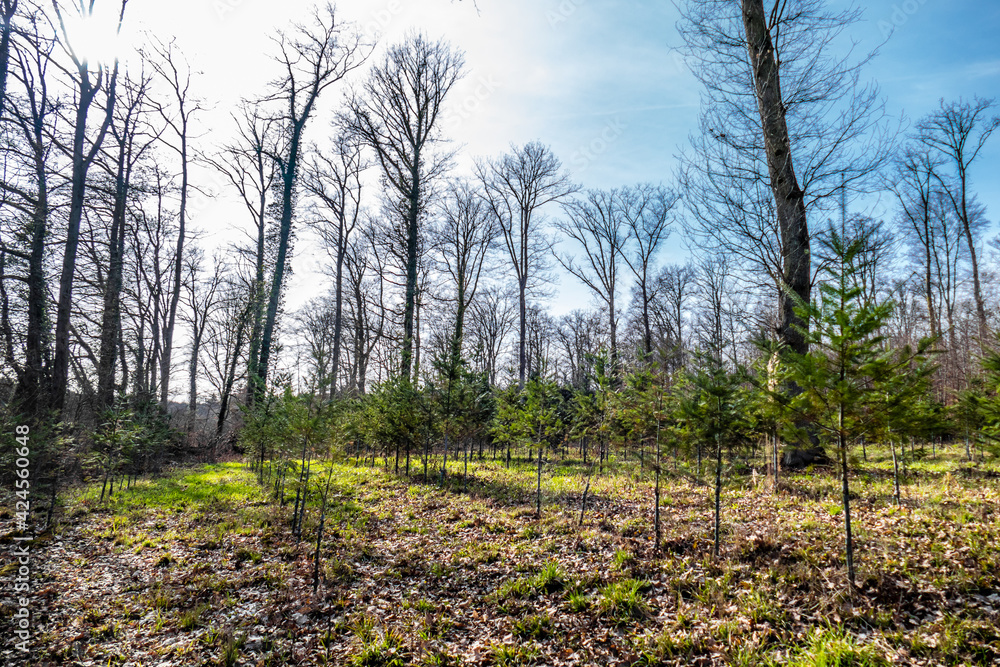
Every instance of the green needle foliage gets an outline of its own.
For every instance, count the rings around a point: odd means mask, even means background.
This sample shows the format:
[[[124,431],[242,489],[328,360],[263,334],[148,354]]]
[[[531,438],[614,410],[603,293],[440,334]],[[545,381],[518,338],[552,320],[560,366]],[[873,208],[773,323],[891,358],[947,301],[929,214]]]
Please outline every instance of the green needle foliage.
[[[469,371],[466,361],[451,353],[435,355],[433,363],[437,375],[427,386],[427,392],[434,397],[434,408],[444,439],[444,455],[441,472],[442,485],[447,475],[447,466],[452,447],[462,446],[460,452],[455,452],[454,457],[464,457],[465,471],[462,476],[467,480],[469,446],[473,439],[484,437],[492,420],[495,405],[487,376]]]
[[[703,355],[696,355],[694,372],[688,372],[690,380],[688,398],[681,403],[681,409],[687,422],[694,430],[700,441],[714,446],[715,462],[714,507],[714,555],[718,558],[720,545],[721,500],[723,452],[724,446],[732,447],[742,439],[742,435],[749,423],[745,418],[749,414],[745,392],[740,389],[745,373],[738,369],[734,372],[727,371],[717,355]]]
[[[496,422],[493,429],[493,435],[500,441],[510,444],[524,444],[538,447],[538,460],[536,490],[536,514],[541,517],[541,478],[542,458],[544,450],[559,443],[565,430],[562,415],[562,405],[563,397],[556,383],[539,377],[533,377],[527,382],[521,392],[512,389],[502,394],[499,402]]]
[[[820,285],[820,298],[817,304],[798,301],[797,308],[802,319],[811,323],[810,330],[803,330],[811,350],[806,354],[789,353],[784,356],[785,372],[801,389],[801,393],[790,397],[775,393],[774,398],[782,404],[788,417],[782,427],[792,437],[804,438],[800,425],[807,423],[836,447],[841,470],[847,568],[850,585],[856,583],[851,523],[847,448],[855,441],[904,418],[904,413],[923,393],[930,368],[928,361],[932,340],[924,338],[916,348],[889,349],[881,332],[893,314],[894,302],[863,298],[863,291],[857,280],[857,264],[864,254],[869,239],[862,236],[846,241],[833,229],[819,243],[826,254],[825,279]]]
[[[439,424],[434,420],[428,394],[417,390],[407,378],[398,376],[376,386],[366,403],[365,418],[365,429],[367,440],[383,452],[388,470],[390,452],[394,450],[395,456],[394,472],[399,472],[401,457],[405,458],[403,465],[408,474],[411,452],[429,439],[431,433]],[[426,478],[427,454],[425,450],[424,457],[424,473]]]
[[[981,359],[982,371],[981,377],[977,378],[972,387],[960,393],[958,402],[955,407],[956,416],[966,431],[967,455],[969,459],[973,460],[973,451],[969,447],[969,434],[978,434],[980,438],[980,448],[991,452],[995,456],[1000,456],[1000,350],[994,348],[985,352]]]
[[[661,489],[661,478],[663,470],[662,441],[664,423],[666,416],[664,410],[665,389],[662,377],[656,377],[650,366],[646,366],[627,376],[625,386],[620,402],[620,420],[628,438],[640,443],[640,451],[641,463],[644,468],[647,464],[646,457],[647,448],[651,450],[649,464],[655,474],[654,495],[654,524],[655,546],[658,551],[661,545],[662,531],[660,511]]]

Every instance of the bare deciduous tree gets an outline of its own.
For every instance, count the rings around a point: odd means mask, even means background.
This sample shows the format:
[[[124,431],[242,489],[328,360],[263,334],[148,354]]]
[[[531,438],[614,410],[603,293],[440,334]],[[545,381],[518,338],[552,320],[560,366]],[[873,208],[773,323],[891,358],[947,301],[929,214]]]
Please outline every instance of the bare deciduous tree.
[[[185,320],[191,331],[191,348],[188,366],[188,432],[193,431],[197,415],[198,399],[198,382],[201,354],[209,324],[215,317],[215,312],[222,304],[222,288],[227,268],[223,262],[216,258],[212,272],[205,277],[201,277],[203,254],[198,248],[193,248],[188,254],[185,265],[188,276],[184,283],[185,293],[184,304],[187,309]]]
[[[435,230],[434,236],[444,271],[450,279],[454,291],[444,298],[455,306],[454,326],[448,338],[448,354],[451,367],[457,366],[462,354],[466,314],[476,295],[489,252],[494,249],[499,229],[479,193],[466,182],[455,182],[450,185],[441,210],[441,223]]]
[[[778,314],[777,338],[791,353],[806,353],[808,323],[797,316],[796,301],[809,303],[813,281],[808,214],[845,189],[860,193],[872,188],[879,168],[891,157],[893,140],[885,131],[884,103],[875,84],[862,85],[861,70],[873,55],[837,57],[833,52],[845,30],[861,18],[860,10],[852,7],[841,11],[828,8],[824,0],[740,0],[693,0],[684,4],[680,28],[693,71],[707,90],[701,124],[703,138],[694,142],[695,158],[687,171],[687,192],[699,198],[701,184],[713,195],[695,217],[703,230],[714,224],[731,231],[731,235],[705,234],[710,237],[744,238],[744,244],[758,243],[769,252],[742,253],[751,258],[769,260],[765,266],[780,277],[776,292]],[[774,219],[763,214],[770,205],[760,201],[767,190],[774,205]],[[751,211],[751,215],[735,215],[736,225],[730,226],[726,211]],[[799,389],[793,382],[785,389],[794,395]],[[713,179],[725,182],[721,188],[710,183]],[[821,453],[811,446],[810,457]]]
[[[982,294],[979,262],[973,231],[972,213],[970,209],[969,170],[993,132],[1000,128],[1000,117],[987,116],[995,105],[993,100],[976,98],[970,102],[960,101],[948,103],[941,100],[939,109],[926,117],[918,125],[918,140],[928,147],[935,150],[953,166],[957,188],[948,187],[939,171],[933,171],[936,177],[944,186],[943,190],[949,197],[963,231],[968,250],[973,282],[973,291],[978,319],[980,345],[984,343],[988,329],[984,300]]]
[[[109,258],[104,292],[98,364],[97,404],[100,409],[110,408],[114,399],[116,365],[121,344],[121,305],[125,260],[126,219],[129,207],[135,195],[133,191],[133,178],[141,161],[159,137],[161,132],[150,124],[148,116],[152,111],[148,98],[149,78],[141,75],[136,81],[125,75],[119,86],[120,97],[115,118],[110,128],[113,151],[104,165],[113,184],[113,205],[109,245]]]
[[[72,144],[62,147],[70,159],[70,177],[71,189],[65,247],[60,275],[52,379],[51,405],[54,410],[61,412],[65,404],[71,359],[70,344],[70,323],[80,226],[83,213],[88,171],[97,156],[113,118],[119,69],[118,60],[109,66],[103,63],[92,66],[86,54],[76,52],[72,38],[69,34],[60,4],[56,2],[53,6],[60,29],[59,41],[70,61],[69,66],[60,68],[71,78],[76,89]],[[103,90],[105,102],[101,122],[87,146],[88,118],[92,105]],[[88,6],[79,7],[85,18],[93,13],[92,1]],[[119,27],[124,16],[127,0],[122,0],[119,16]]]
[[[778,278],[779,338],[794,351],[804,352],[805,340],[791,300],[784,297],[786,288],[808,302],[812,282],[807,214],[844,188],[863,192],[873,186],[875,173],[890,155],[891,143],[884,131],[884,106],[874,85],[862,86],[859,74],[871,55],[852,61],[850,56],[837,58],[832,52],[842,32],[861,18],[858,10],[832,11],[820,0],[803,0],[792,5],[782,0],[710,0],[685,3],[680,27],[692,69],[707,90],[699,137],[694,141],[694,157],[687,158],[686,189],[692,196],[689,203],[702,233]]]
[[[240,363],[246,353],[245,343],[252,318],[253,301],[251,297],[253,280],[253,272],[241,281],[238,276],[228,275],[220,287],[218,308],[214,312],[214,317],[208,319],[206,345],[209,368],[208,379],[218,394],[219,402],[215,431],[216,440],[222,436],[230,411],[230,405],[235,392],[236,384],[243,376]]]
[[[172,272],[173,276],[163,333],[163,345],[160,358],[160,406],[166,411],[169,399],[173,344],[178,305],[181,298],[185,248],[187,237],[187,210],[190,185],[189,176],[190,158],[189,149],[191,118],[203,109],[198,99],[193,98],[190,91],[192,70],[172,40],[166,44],[154,40],[151,53],[146,58],[160,78],[167,86],[173,99],[169,104],[160,104],[159,111],[164,121],[174,134],[173,141],[164,141],[178,156],[180,172],[180,182],[178,191],[179,205],[177,216],[177,231]]]
[[[583,256],[579,263],[569,256],[556,256],[563,267],[581,281],[607,309],[611,376],[619,378],[618,339],[618,313],[617,305],[620,265],[631,230],[624,217],[620,190],[589,190],[580,197],[564,203],[563,207],[567,220],[557,222],[557,227],[570,239],[576,242],[583,250]]]
[[[383,342],[390,324],[386,293],[386,273],[385,259],[375,250],[370,231],[366,229],[349,244],[345,262],[347,282],[350,297],[347,302],[347,322],[350,335],[349,346],[351,360],[348,386],[359,395],[365,393],[369,364],[376,349]]]
[[[0,5],[0,40],[0,118],[6,115],[5,109],[7,101],[6,90],[9,72],[13,25],[14,17],[17,15],[19,0],[1,0]]]
[[[934,302],[934,262],[932,258],[936,248],[934,216],[934,199],[938,191],[934,175],[937,166],[934,157],[926,150],[920,150],[913,146],[907,146],[896,159],[889,186],[899,202],[901,223],[905,236],[915,240],[920,249],[921,256],[917,262],[922,266],[923,287],[931,338],[937,338],[940,334],[940,320]]]
[[[619,196],[619,203],[623,220],[628,226],[632,241],[630,249],[621,255],[635,276],[643,329],[642,350],[647,359],[653,352],[652,331],[650,317],[650,304],[655,295],[652,272],[654,260],[663,243],[669,236],[673,210],[680,198],[677,193],[661,185],[642,184],[622,189]]]
[[[136,337],[133,393],[139,401],[154,400],[159,375],[158,371],[162,342],[161,334],[166,306],[166,285],[171,262],[170,241],[174,232],[172,215],[166,209],[166,203],[169,177],[154,165],[145,188],[148,197],[137,203],[129,255],[132,266],[132,297],[136,304],[135,321]]]
[[[480,161],[477,165],[477,174],[483,186],[483,192],[492,214],[499,224],[518,286],[519,339],[518,344],[518,375],[519,387],[523,388],[526,377],[527,357],[528,294],[538,288],[544,278],[545,262],[551,249],[551,243],[536,212],[542,207],[565,198],[577,190],[562,169],[562,165],[549,148],[538,142],[530,142],[521,147],[512,146],[511,152],[495,159]]]
[[[662,267],[655,277],[654,297],[651,310],[654,329],[657,333],[657,343],[663,356],[664,366],[676,371],[684,365],[685,325],[684,317],[695,288],[696,272],[693,266],[689,264],[680,265],[671,264]]]
[[[527,325],[526,329],[527,335],[526,353],[527,361],[527,379],[540,378],[548,378],[554,370],[553,365],[554,356],[553,351],[555,339],[556,323],[550,314],[538,306],[531,306],[528,310]]]
[[[477,371],[485,374],[491,387],[497,385],[500,368],[500,358],[508,339],[519,317],[512,303],[513,297],[497,286],[493,285],[483,290],[481,296],[472,305],[470,313],[470,328],[472,355],[472,360]]]
[[[30,187],[6,177],[0,183],[4,193],[5,204],[19,212],[30,221],[26,236],[30,243],[22,257],[27,266],[27,279],[25,354],[23,368],[19,369],[15,401],[25,413],[33,416],[41,405],[50,380],[51,343],[49,339],[47,322],[48,284],[45,256],[46,245],[49,235],[51,138],[55,132],[58,101],[50,92],[49,66],[56,44],[55,35],[47,33],[43,28],[44,18],[35,12],[20,33],[21,39],[14,44],[14,62],[13,76],[24,96],[19,104],[7,103],[8,108],[3,114],[11,117],[23,144],[14,141],[5,153],[8,171],[15,171],[12,163],[23,162]],[[10,364],[17,372],[19,366],[10,354]],[[13,251],[4,244],[1,251],[8,253]]]
[[[328,394],[333,388],[336,368],[333,364],[336,310],[334,300],[327,296],[313,299],[306,303],[296,314],[297,331],[305,347],[311,380],[309,390],[321,400],[325,401]]]
[[[249,351],[247,365],[248,380],[256,377],[263,324],[266,291],[265,278],[267,267],[267,232],[269,200],[278,176],[277,165],[267,153],[278,145],[279,119],[267,116],[259,104],[243,101],[238,114],[234,114],[237,130],[237,140],[223,148],[221,155],[211,162],[236,188],[253,221],[252,248],[249,253],[253,259],[253,270],[250,288],[250,310]],[[252,397],[252,385],[248,384],[248,396]]]
[[[563,374],[566,383],[578,390],[589,391],[593,367],[590,355],[597,354],[602,344],[601,312],[597,310],[585,311],[577,309],[559,319],[556,334],[562,346],[565,359],[568,366]]]
[[[363,93],[349,101],[349,109],[343,118],[345,124],[373,149],[385,180],[396,200],[395,208],[405,227],[405,285],[402,345],[400,359],[400,375],[409,381],[413,373],[418,293],[418,251],[421,225],[433,183],[446,170],[451,158],[450,153],[435,153],[434,148],[442,139],[439,124],[445,97],[463,73],[464,56],[442,41],[435,42],[417,33],[391,47],[382,62],[373,68],[363,86]]]
[[[281,144],[271,148],[270,157],[278,166],[281,194],[277,251],[261,335],[260,352],[251,381],[251,401],[263,390],[267,378],[278,311],[290,246],[300,159],[304,130],[315,109],[315,104],[323,92],[363,64],[370,52],[358,33],[338,20],[334,7],[328,4],[323,12],[316,10],[309,25],[296,25],[292,34],[280,33],[276,41],[280,54],[277,59],[284,73],[271,84],[273,91],[265,100],[280,106],[279,117]]]
[[[337,393],[342,343],[345,264],[350,237],[357,226],[362,212],[362,174],[368,165],[362,154],[362,147],[355,136],[341,133],[334,137],[330,154],[325,154],[316,149],[312,151],[312,158],[305,171],[304,187],[315,198],[318,209],[329,214],[330,219],[321,213],[314,225],[321,237],[324,247],[332,262],[334,285],[332,323],[332,347],[330,362],[331,375],[329,388],[332,394]]]

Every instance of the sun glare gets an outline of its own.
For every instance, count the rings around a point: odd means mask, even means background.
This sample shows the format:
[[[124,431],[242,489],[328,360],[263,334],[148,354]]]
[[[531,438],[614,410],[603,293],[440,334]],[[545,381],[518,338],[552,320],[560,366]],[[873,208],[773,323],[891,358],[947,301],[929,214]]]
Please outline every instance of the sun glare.
[[[80,61],[86,61],[93,67],[111,63],[121,56],[122,39],[118,31],[118,16],[116,12],[98,10],[95,6],[94,14],[87,16],[66,13],[63,17],[65,28],[65,38],[73,52]]]

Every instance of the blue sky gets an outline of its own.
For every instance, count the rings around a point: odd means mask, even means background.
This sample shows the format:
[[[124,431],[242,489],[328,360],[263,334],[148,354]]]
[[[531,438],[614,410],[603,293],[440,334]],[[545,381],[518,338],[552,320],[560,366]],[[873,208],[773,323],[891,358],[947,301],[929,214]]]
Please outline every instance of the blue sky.
[[[589,187],[609,187],[644,181],[671,183],[677,157],[697,123],[700,88],[673,47],[678,46],[677,11],[672,2],[593,0],[478,0],[478,14],[468,0],[343,0],[337,4],[344,17],[380,31],[386,44],[415,28],[446,39],[467,52],[468,77],[453,92],[447,131],[463,149],[458,170],[466,169],[472,156],[498,154],[511,144],[537,139],[551,145],[577,181]],[[965,0],[873,0],[864,4],[865,18],[849,34],[865,51],[885,42],[865,74],[880,83],[890,114],[914,122],[936,107],[940,98],[1000,95],[1000,3]],[[311,3],[304,0],[174,0],[170,3],[131,0],[128,11],[134,26],[144,26],[164,38],[173,34],[203,75],[196,86],[215,108],[203,117],[206,144],[224,139],[228,130],[227,111],[239,97],[256,95],[269,77],[269,34],[292,19],[303,18]],[[973,188],[988,207],[988,218],[995,223],[1000,215],[1000,136],[994,137],[973,173]],[[197,208],[199,224],[216,243],[227,237],[242,212],[225,194]],[[566,278],[552,308],[556,313],[588,305],[587,296]],[[295,282],[316,285],[308,276],[317,262],[305,252],[297,260]],[[319,121],[310,128],[313,139],[321,139],[326,130]],[[333,93],[323,102],[333,108],[340,93]],[[292,290],[301,298],[314,290]]]
[[[908,2],[871,2],[867,13],[873,34],[869,39],[876,41],[881,38],[885,22],[897,22],[895,30],[870,68],[871,75],[881,86],[891,111],[905,114],[912,123],[937,107],[940,99],[950,100],[975,96],[994,98],[1000,94],[1000,2],[957,0],[946,2],[938,0]],[[973,187],[988,207],[988,216],[995,224],[1000,216],[1000,136],[995,135],[984,151],[979,165],[973,171]],[[916,12],[909,13],[901,10],[906,4],[919,6]]]

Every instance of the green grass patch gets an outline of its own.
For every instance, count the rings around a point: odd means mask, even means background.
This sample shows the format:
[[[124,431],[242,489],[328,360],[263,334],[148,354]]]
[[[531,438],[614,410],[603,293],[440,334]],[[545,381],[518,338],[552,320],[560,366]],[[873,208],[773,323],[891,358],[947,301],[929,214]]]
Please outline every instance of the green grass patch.
[[[808,636],[805,644],[788,664],[791,667],[887,667],[891,664],[873,647],[859,643],[849,634],[841,630],[833,629],[814,629]]]
[[[646,583],[631,578],[607,584],[600,589],[597,604],[598,610],[604,615],[612,620],[620,623],[644,617],[649,611],[649,605],[643,597],[642,590],[646,587]]]
[[[551,635],[553,622],[547,614],[533,614],[518,620],[514,623],[513,630],[513,634],[517,637],[524,639],[542,639]]]
[[[497,590],[493,598],[499,601],[512,598],[523,599],[534,597],[539,595],[552,593],[562,590],[566,584],[566,574],[556,562],[550,562],[537,574],[512,580],[504,583]]]

